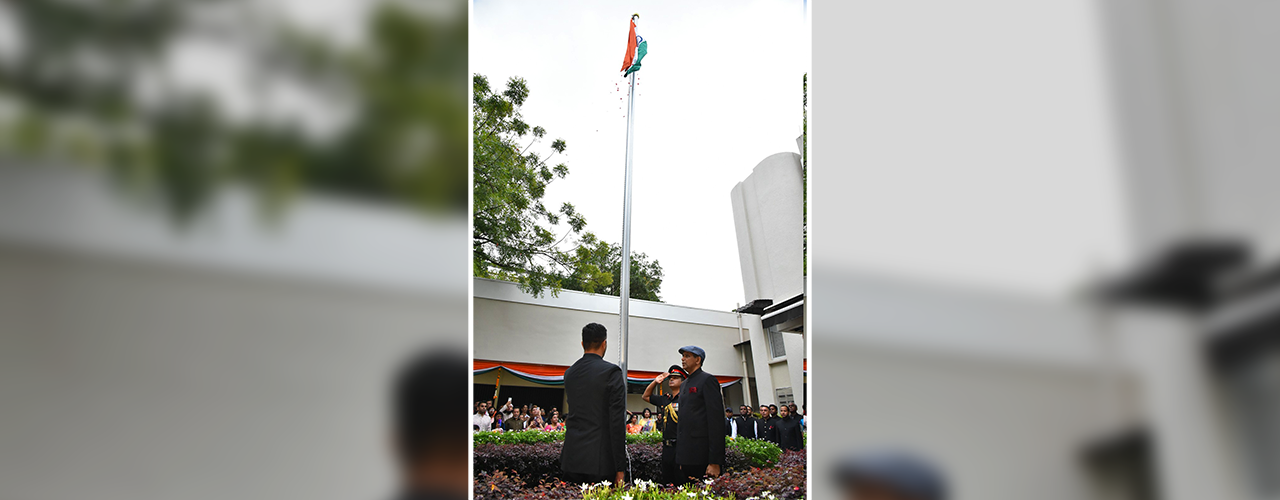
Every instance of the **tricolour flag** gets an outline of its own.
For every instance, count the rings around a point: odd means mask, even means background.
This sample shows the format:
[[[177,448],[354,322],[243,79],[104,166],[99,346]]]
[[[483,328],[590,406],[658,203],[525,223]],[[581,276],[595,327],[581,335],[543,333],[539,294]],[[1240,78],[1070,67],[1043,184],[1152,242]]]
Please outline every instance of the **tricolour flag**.
[[[647,53],[647,42],[641,37],[636,34],[636,27],[633,16],[630,25],[627,48],[623,63],[621,70],[624,72],[623,76],[627,76],[631,73],[639,70],[641,66],[641,61]]]

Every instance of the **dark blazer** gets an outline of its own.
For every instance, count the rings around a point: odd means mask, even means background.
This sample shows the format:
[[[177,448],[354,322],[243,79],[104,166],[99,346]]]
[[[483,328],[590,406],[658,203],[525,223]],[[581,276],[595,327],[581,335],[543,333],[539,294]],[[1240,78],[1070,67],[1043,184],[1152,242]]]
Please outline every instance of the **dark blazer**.
[[[747,416],[734,417],[737,422],[738,434],[740,438],[754,439],[756,436],[754,426],[754,418]]]
[[[719,383],[716,378],[700,369],[691,373],[681,388],[679,397],[680,405],[680,420],[676,451],[676,464],[683,465],[724,464],[725,446],[725,419],[723,415],[724,404]]]
[[[785,418],[779,418],[776,426],[780,447],[786,450],[791,450],[798,451],[804,449],[804,440],[800,426],[800,418],[790,415]]]
[[[760,438],[780,445],[781,443],[778,428],[778,423],[781,421],[780,417],[771,417],[761,422],[765,430]]]
[[[626,470],[627,464],[625,453],[625,382],[620,368],[597,355],[587,353],[565,371],[564,384],[569,412],[565,414],[565,437],[560,459],[563,472],[599,476],[613,476],[616,472]]]

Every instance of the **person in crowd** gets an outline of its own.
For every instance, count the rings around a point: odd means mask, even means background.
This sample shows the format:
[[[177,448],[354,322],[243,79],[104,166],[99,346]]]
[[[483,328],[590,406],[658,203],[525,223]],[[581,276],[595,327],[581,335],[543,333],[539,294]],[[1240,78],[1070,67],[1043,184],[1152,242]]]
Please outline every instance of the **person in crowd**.
[[[515,408],[511,417],[505,420],[503,426],[504,430],[508,432],[515,431],[520,431],[526,429],[526,421],[523,417],[522,412],[520,408]]]
[[[720,409],[724,408],[720,385],[716,378],[702,369],[706,354],[702,348],[690,345],[677,350],[682,356],[682,366],[689,375],[682,385],[680,395],[680,408],[683,421],[678,430],[676,456],[676,461],[684,475],[691,478],[714,477],[720,475],[725,458],[725,441],[724,426],[719,415]]]
[[[743,405],[739,407],[740,415],[735,417],[737,437],[739,438],[752,439],[756,438],[755,420],[751,414],[749,406]]]
[[[467,398],[467,352],[442,352],[437,348],[416,353],[397,373],[390,390],[391,440],[392,450],[397,461],[397,490],[393,496],[398,500],[462,500],[467,498],[470,483],[467,460],[457,460],[466,454],[468,443],[466,433],[443,430],[450,429],[464,430],[464,418],[460,412],[441,412],[438,408],[460,404]]]
[[[677,365],[672,365],[666,373],[658,375],[647,387],[642,397],[645,401],[658,407],[660,416],[659,423],[663,433],[663,443],[661,461],[662,481],[667,484],[680,485],[685,484],[686,476],[680,473],[676,461],[676,448],[679,416],[678,409],[678,397],[683,381],[688,375],[684,369]],[[654,394],[654,388],[661,388],[664,381],[668,384],[669,391],[665,394]]]
[[[641,426],[641,432],[650,432],[655,430],[655,419],[653,414],[649,408],[645,408],[642,412],[642,415],[640,420]]]
[[[931,463],[914,455],[897,452],[879,452],[873,453],[848,455],[837,464],[836,476],[841,485],[848,500],[949,500],[949,490],[945,475]]]
[[[628,463],[625,448],[626,383],[621,368],[602,359],[607,349],[607,329],[598,323],[590,323],[583,327],[581,344],[584,355],[565,371],[564,386],[567,403],[574,411],[567,415],[565,438],[560,459],[564,480],[579,483],[590,483],[612,481],[619,486],[623,484]]]
[[[755,417],[754,429],[756,435],[756,439],[766,439],[768,431],[768,419],[769,413],[768,406],[762,404],[759,408],[759,416]]]
[[[640,434],[641,425],[639,423],[639,417],[635,414],[631,414],[627,423],[626,428],[626,432],[629,434]]]
[[[765,419],[765,431],[762,439],[772,442],[781,446],[778,424],[780,419],[777,413],[777,405],[769,405],[767,416]]]
[[[490,407],[488,410],[488,415],[490,418],[490,424],[487,430],[500,430],[502,427],[501,413],[500,415],[495,408]]]
[[[737,423],[734,419],[734,415],[731,408],[725,408],[725,417],[724,421],[725,435],[730,437],[736,439],[737,435]]]
[[[798,416],[799,414],[798,408],[796,404],[792,403],[791,403],[787,405],[789,410],[789,414],[793,416]]]
[[[801,417],[801,426],[802,432],[807,432],[807,427],[809,420],[807,414],[807,405],[802,405],[802,410],[800,415]]]
[[[780,416],[777,423],[777,427],[778,443],[783,450],[799,451],[804,449],[804,439],[803,434],[800,428],[800,421],[799,417],[790,413],[790,405],[785,405],[780,408]]]
[[[545,427],[546,423],[541,416],[535,416],[528,420],[526,426],[527,429],[542,429]]]
[[[474,430],[481,431],[488,431],[492,423],[492,421],[487,413],[485,405],[482,403],[476,404],[476,409],[472,417],[472,423]]]
[[[549,431],[564,431],[564,424],[559,418],[559,414],[553,413],[550,420],[545,427],[544,430]]]
[[[502,415],[502,420],[506,420],[510,419],[514,412],[514,407],[511,396],[509,397],[505,404],[499,411]]]

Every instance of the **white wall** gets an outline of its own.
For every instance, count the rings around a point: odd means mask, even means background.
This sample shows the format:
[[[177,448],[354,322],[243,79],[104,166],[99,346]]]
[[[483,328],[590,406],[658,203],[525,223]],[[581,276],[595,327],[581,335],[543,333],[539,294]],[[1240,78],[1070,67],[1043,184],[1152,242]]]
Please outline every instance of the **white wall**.
[[[803,184],[800,157],[797,153],[778,153],[763,159],[753,170],[752,174],[732,188],[731,195],[744,289],[744,298],[747,302],[761,298],[781,301],[803,293]]]
[[[387,395],[392,372],[407,355],[425,345],[466,339],[465,271],[442,273],[440,268],[465,262],[466,226],[455,221],[430,221],[387,208],[304,195],[275,223],[263,219],[243,191],[215,199],[203,218],[181,230],[158,209],[125,198],[89,171],[40,167],[0,167],[0,497],[36,500],[67,499],[375,498],[390,495],[395,485],[388,450]]]

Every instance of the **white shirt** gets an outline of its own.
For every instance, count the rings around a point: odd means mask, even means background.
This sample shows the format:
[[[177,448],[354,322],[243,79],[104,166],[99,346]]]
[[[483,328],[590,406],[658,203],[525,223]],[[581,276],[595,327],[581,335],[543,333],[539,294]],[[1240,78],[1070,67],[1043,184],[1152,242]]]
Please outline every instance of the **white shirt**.
[[[736,419],[730,418],[731,426],[731,437],[736,438],[738,434],[737,429]]]
[[[481,431],[485,431],[490,430],[490,426],[493,420],[486,414],[473,414],[472,418],[473,426],[478,426]]]

